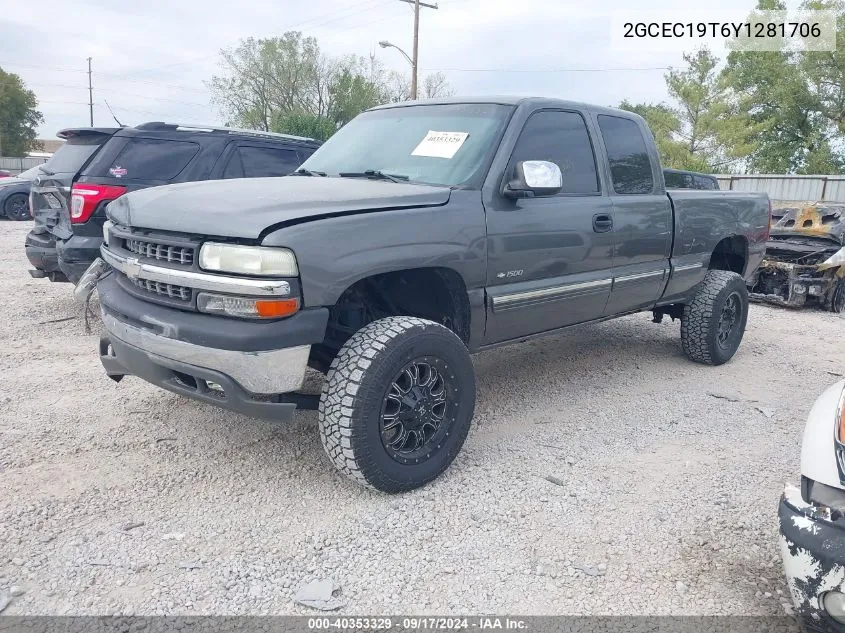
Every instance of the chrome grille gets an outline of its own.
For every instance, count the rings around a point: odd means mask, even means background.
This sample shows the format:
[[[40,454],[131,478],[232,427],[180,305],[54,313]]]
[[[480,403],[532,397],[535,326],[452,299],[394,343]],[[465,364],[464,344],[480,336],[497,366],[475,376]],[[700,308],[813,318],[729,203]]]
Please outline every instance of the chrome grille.
[[[194,248],[174,246],[133,239],[124,240],[126,249],[142,257],[175,263],[189,265],[193,263],[194,259]]]
[[[191,289],[187,287],[150,280],[130,278],[130,281],[138,288],[147,292],[187,302],[191,300]]]

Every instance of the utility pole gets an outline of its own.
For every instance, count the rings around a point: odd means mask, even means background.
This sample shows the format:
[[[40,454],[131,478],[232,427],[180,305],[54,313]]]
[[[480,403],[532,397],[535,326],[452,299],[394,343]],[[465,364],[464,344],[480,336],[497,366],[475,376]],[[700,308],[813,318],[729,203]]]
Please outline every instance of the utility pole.
[[[419,0],[415,0],[414,5],[414,19],[413,42],[413,49],[412,58],[413,62],[411,84],[411,99],[413,100],[417,99],[418,89],[418,55],[419,33],[419,15],[420,5]]]
[[[412,64],[411,93],[411,100],[417,99],[418,91],[418,55],[419,33],[419,27],[420,7],[438,9],[438,4],[430,4],[416,0],[399,0],[413,5],[414,15],[413,47]]]
[[[92,58],[88,56],[87,60],[88,64],[88,69],[89,109],[90,127],[94,127],[93,108],[93,100],[92,77]]]

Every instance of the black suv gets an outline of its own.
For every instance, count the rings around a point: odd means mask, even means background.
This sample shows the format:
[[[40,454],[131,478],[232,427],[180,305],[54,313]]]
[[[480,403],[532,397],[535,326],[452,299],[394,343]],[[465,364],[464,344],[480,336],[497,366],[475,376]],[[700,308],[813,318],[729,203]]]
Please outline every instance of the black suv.
[[[55,224],[50,230],[55,239],[57,265],[62,278],[76,283],[93,260],[99,255],[106,204],[130,191],[168,184],[206,180],[284,176],[293,171],[319,147],[320,143],[312,139],[286,135],[222,128],[189,126],[161,123],[146,123],[133,128],[122,128],[115,131],[81,167],[75,177]]]

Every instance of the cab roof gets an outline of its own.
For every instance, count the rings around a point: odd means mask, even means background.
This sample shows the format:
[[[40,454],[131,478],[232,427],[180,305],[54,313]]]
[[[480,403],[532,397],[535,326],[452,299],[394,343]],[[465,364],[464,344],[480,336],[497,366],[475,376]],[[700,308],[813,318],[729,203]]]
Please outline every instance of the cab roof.
[[[571,109],[632,118],[639,118],[636,113],[615,108],[553,98],[507,95],[493,95],[491,96],[457,97],[426,99],[388,104],[377,106],[370,110],[376,110],[423,105],[474,104],[494,104],[514,106],[525,106],[533,108],[550,108]]]

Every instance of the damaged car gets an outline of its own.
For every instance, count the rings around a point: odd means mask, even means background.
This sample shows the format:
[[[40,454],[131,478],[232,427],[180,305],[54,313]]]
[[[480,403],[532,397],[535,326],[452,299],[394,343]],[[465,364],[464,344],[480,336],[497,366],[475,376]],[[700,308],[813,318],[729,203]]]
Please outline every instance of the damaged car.
[[[845,309],[845,205],[815,204],[774,208],[772,212],[772,224],[765,257],[757,272],[749,281],[749,296],[751,300],[798,308],[806,306],[820,308],[840,313]]]
[[[845,631],[845,379],[829,388],[817,399],[810,412],[803,436],[801,458],[801,487],[787,486],[781,498],[779,508],[780,542],[786,578],[800,621],[806,631]]]

